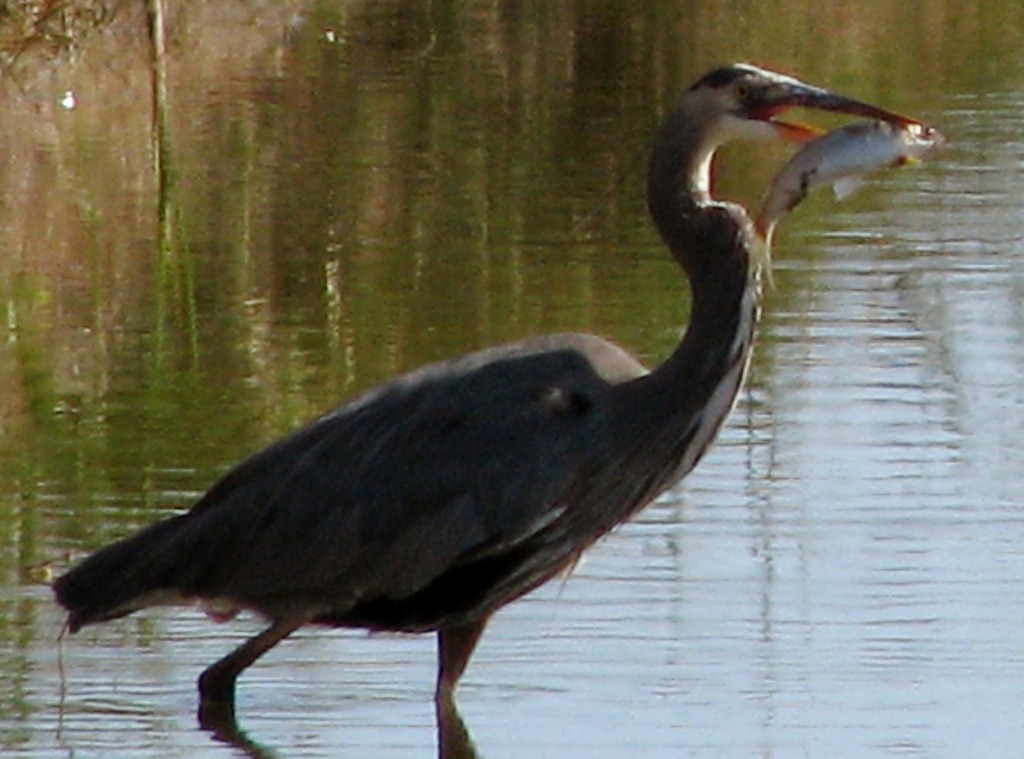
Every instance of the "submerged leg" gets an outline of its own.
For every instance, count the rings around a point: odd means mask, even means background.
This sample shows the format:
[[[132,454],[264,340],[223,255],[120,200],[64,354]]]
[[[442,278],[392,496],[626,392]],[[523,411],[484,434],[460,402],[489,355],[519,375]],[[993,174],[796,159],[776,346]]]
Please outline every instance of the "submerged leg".
[[[234,705],[234,689],[237,676],[271,648],[304,624],[308,620],[301,618],[278,620],[261,633],[248,640],[236,649],[206,669],[199,677],[198,688],[200,697],[199,712],[200,721],[203,722],[215,713],[233,715]]]
[[[476,623],[462,626],[441,629],[438,633],[438,674],[435,701],[438,735],[438,755],[440,759],[478,759],[471,739],[454,702],[454,691],[458,681],[465,670],[472,653],[488,621],[484,619]]]
[[[438,728],[438,759],[479,759],[478,753],[467,728],[454,703],[450,701],[449,706],[443,709],[439,708],[437,730]]]
[[[438,676],[435,697],[437,704],[450,704],[458,681],[462,675],[485,627],[487,619],[461,626],[441,629],[438,633]]]

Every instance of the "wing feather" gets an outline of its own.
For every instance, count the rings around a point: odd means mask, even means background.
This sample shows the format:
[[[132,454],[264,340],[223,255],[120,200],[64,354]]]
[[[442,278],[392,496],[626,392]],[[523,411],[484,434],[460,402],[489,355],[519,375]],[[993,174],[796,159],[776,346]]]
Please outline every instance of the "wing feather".
[[[607,434],[606,398],[610,385],[579,350],[559,350],[464,361],[402,378],[324,417],[250,458],[229,474],[194,507],[183,535],[190,558],[179,574],[184,593],[206,597],[226,597],[270,611],[278,604],[321,603],[338,610],[372,597],[402,598],[411,595],[465,558],[516,543],[567,508],[564,499],[576,477],[585,477]]]

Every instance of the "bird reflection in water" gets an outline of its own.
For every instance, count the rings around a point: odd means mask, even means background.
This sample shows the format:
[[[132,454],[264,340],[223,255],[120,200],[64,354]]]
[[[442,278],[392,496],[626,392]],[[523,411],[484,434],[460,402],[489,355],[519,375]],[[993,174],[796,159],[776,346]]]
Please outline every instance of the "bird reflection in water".
[[[284,759],[277,752],[252,740],[238,724],[232,709],[215,707],[201,710],[199,714],[200,727],[210,733],[214,739],[231,746],[236,749],[243,755],[252,759]],[[436,704],[437,741],[439,759],[479,759],[479,755],[460,713],[452,700]]]
[[[189,512],[156,524],[89,557],[54,583],[57,600],[68,610],[68,630],[120,617],[152,605],[198,602],[221,621],[246,608],[271,621],[269,627],[205,670],[199,680],[201,724],[254,756],[266,756],[238,729],[234,717],[235,679],[264,653],[303,625],[439,634],[435,700],[441,756],[476,756],[454,702],[454,690],[493,612],[574,566],[582,552],[686,475],[704,455],[734,403],[748,367],[760,306],[761,272],[768,246],[740,205],[713,200],[710,183],[714,151],[730,140],[806,142],[819,132],[776,119],[786,109],[800,106],[909,124],[905,118],[764,69],[738,63],[709,72],[686,91],[657,132],[648,172],[648,206],[657,230],[689,280],[692,296],[690,323],[682,342],[662,365],[650,371],[624,349],[591,334],[564,334],[523,340],[421,368],[366,393],[250,457],[225,476]]]

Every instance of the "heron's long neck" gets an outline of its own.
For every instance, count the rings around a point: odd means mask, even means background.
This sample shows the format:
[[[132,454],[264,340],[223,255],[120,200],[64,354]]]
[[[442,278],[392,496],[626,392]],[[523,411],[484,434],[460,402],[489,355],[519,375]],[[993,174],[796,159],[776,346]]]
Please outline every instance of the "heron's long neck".
[[[649,206],[658,230],[687,275],[693,295],[689,327],[681,343],[664,364],[645,377],[621,389],[623,433],[634,439],[636,455],[646,460],[653,477],[647,486],[658,493],[692,468],[710,445],[733,405],[743,381],[750,358],[755,326],[759,316],[760,282],[751,268],[749,248],[754,237],[747,214],[738,206],[712,202],[698,175],[707,156],[693,146],[700,143],[700,133],[691,132],[692,141],[681,138],[662,140],[652,160],[648,184]]]

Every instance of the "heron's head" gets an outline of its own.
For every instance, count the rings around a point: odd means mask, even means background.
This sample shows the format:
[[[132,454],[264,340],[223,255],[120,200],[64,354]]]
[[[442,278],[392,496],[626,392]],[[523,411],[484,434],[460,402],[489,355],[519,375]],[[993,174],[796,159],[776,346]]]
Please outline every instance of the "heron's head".
[[[666,121],[667,143],[679,145],[687,155],[691,189],[700,194],[708,194],[710,163],[715,151],[723,144],[733,141],[774,141],[805,142],[823,133],[817,128],[783,120],[779,117],[791,107],[836,112],[901,124],[916,123],[911,119],[803,82],[793,77],[750,65],[739,63],[715,69],[701,78],[686,91],[675,114]]]
[[[803,142],[820,135],[820,130],[799,124],[787,122],[777,118],[784,112],[793,107],[836,112],[902,124],[917,123],[910,119],[871,105],[808,84],[789,76],[747,64],[734,64],[711,71],[691,86],[683,98],[689,101],[691,113],[699,114],[697,121],[705,123],[705,141],[716,146],[732,140],[792,141]]]
[[[745,212],[736,204],[717,204],[715,215],[706,213],[711,202],[711,165],[716,150],[725,143],[733,141],[766,141],[805,142],[820,135],[822,130],[781,119],[783,113],[794,108],[835,112],[905,125],[919,122],[776,72],[741,63],[715,69],[702,77],[686,90],[676,108],[665,117],[656,138],[648,170],[648,205],[659,232],[678,257],[686,258],[682,265],[692,272],[703,263],[699,252],[707,248],[700,237],[708,235],[709,220],[727,217],[734,221],[724,233],[733,235],[737,223],[743,227]],[[767,256],[767,240],[752,240],[761,246]]]

